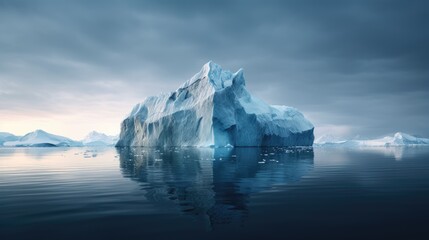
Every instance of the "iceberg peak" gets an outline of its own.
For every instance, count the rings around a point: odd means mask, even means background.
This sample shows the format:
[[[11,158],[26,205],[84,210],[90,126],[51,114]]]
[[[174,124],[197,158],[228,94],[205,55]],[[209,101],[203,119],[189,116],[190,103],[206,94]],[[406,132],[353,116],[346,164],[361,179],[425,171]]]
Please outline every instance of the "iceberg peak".
[[[236,73],[230,72],[232,71],[222,69],[222,67],[212,61],[205,63],[199,73],[195,75],[189,80],[182,85],[179,89],[186,88],[200,81],[208,81],[215,91],[219,91],[227,87],[234,85],[245,85],[245,82],[243,74],[243,70],[241,67]]]
[[[414,138],[414,136],[401,132],[397,132],[394,134],[394,138],[398,139],[402,139],[406,138],[404,139]]]
[[[39,134],[46,134],[47,132],[43,130],[39,129],[36,129],[34,132],[34,133]]]

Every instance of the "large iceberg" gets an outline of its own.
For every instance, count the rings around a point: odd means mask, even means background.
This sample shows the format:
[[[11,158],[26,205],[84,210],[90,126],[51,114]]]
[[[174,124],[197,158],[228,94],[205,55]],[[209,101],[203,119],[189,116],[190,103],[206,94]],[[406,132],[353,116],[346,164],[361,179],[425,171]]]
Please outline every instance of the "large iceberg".
[[[285,106],[269,105],[253,96],[247,91],[242,68],[235,73],[224,70],[218,65],[212,62],[207,62],[199,72],[175,91],[157,96],[149,97],[143,102],[135,106],[129,116],[122,122],[120,137],[117,146],[248,146],[312,146],[314,138],[313,126],[297,109]]]

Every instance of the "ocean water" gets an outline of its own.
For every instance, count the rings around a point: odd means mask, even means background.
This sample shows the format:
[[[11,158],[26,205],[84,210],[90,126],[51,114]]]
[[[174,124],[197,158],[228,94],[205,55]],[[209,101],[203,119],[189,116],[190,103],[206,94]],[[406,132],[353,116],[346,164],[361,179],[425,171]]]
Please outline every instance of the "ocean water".
[[[284,148],[234,148],[230,149],[194,148],[104,148],[0,148],[0,239],[223,239],[429,239],[429,147],[343,149],[339,148],[290,149]]]

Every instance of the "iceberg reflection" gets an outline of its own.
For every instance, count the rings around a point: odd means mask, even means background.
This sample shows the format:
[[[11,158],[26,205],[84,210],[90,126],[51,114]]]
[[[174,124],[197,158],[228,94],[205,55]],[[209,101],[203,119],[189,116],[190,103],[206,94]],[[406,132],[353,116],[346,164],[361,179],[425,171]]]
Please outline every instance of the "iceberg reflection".
[[[214,225],[226,223],[239,223],[244,220],[248,210],[247,206],[251,195],[262,191],[271,189],[276,185],[283,185],[298,181],[306,174],[313,169],[314,152],[311,148],[296,149],[276,148],[161,148],[118,148],[121,170],[124,177],[137,181],[145,192],[145,197],[154,204],[176,203],[183,213],[195,215],[203,218],[205,223],[210,227]]]

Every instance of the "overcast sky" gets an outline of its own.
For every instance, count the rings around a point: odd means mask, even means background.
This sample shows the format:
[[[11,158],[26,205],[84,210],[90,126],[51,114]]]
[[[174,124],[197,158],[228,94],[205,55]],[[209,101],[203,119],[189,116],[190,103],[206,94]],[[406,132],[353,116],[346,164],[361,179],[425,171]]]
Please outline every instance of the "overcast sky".
[[[20,134],[39,129],[78,139],[93,129],[113,135],[119,133],[120,122],[131,110],[134,105],[150,95],[172,91],[200,70],[203,64],[211,60],[232,71],[243,68],[248,88],[253,94],[271,104],[281,104],[296,107],[314,123],[317,137],[325,133],[345,137],[374,137],[398,131],[429,137],[429,4],[425,1],[379,1],[375,0],[339,1],[213,1],[8,1],[0,0],[0,130]]]

